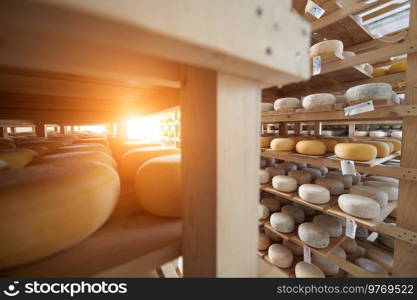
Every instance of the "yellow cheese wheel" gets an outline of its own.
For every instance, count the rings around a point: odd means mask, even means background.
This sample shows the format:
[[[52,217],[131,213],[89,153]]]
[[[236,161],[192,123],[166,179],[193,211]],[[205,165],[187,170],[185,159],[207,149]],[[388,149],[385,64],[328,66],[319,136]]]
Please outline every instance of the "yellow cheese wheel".
[[[76,244],[97,230],[109,217],[118,199],[120,188],[119,178],[114,169],[100,163],[55,164],[32,166],[19,169],[13,169],[0,172],[0,242],[1,246],[0,257],[0,269],[8,268],[40,259],[56,253]]]
[[[373,77],[385,76],[383,75],[387,74],[387,69],[379,68],[374,68],[373,71],[372,76],[373,74]]]
[[[377,158],[377,148],[373,145],[361,143],[340,143],[335,146],[335,154],[340,158],[348,160],[364,161],[368,161]]]
[[[390,143],[393,145],[393,152],[396,152],[401,150],[401,142],[400,140],[388,139],[387,140],[383,140]]]
[[[141,166],[136,174],[135,181],[135,193],[138,201],[143,209],[153,214],[166,217],[181,217],[181,159],[180,154],[175,154],[152,158],[146,162]]]
[[[48,149],[49,153],[51,153],[55,151],[60,147],[63,145],[59,142],[55,141],[50,141],[45,139],[33,138],[28,138],[28,139],[16,141],[16,145],[19,147],[39,146],[40,146],[44,147]]]
[[[10,168],[22,168],[24,167],[31,162],[34,157],[38,156],[36,152],[28,149],[20,148],[16,148],[12,149],[0,149],[0,160],[2,160],[7,163]]]
[[[318,141],[320,141],[324,143],[326,147],[326,152],[334,152],[335,145],[336,146],[339,142],[337,140],[331,139],[318,139]]]
[[[5,149],[16,148],[15,144],[13,140],[9,138],[0,138],[0,149]]]
[[[105,146],[109,146],[109,143],[107,139],[105,138],[83,138],[74,141],[74,144],[81,144],[88,143],[86,144],[96,143],[101,144]]]
[[[106,147],[101,144],[95,144],[76,144],[67,146],[63,146],[56,150],[56,153],[79,152],[82,151],[99,151],[104,152],[110,155],[112,154],[109,148]]]
[[[323,142],[316,140],[302,140],[304,141],[299,141],[296,145],[296,151],[301,154],[310,155],[322,155],[326,153],[326,146]]]
[[[389,74],[401,72],[403,72],[407,70],[407,61],[405,60],[401,60],[392,64],[389,68],[387,72]]]
[[[270,144],[272,150],[281,151],[290,151],[294,150],[295,143],[293,139],[289,138],[276,138],[272,140]]]
[[[270,148],[270,144],[272,139],[274,138],[272,137],[260,137],[260,147],[263,148]]]
[[[361,142],[363,143],[375,146],[377,150],[377,158],[382,158],[387,156],[391,153],[390,148],[390,147],[387,143],[379,141],[365,141]]]
[[[64,146],[73,144],[73,142],[77,140],[76,137],[67,135],[60,135],[56,136],[48,136],[48,140],[59,142]]]
[[[135,179],[135,175],[139,168],[147,161],[152,158],[167,155],[175,154],[179,154],[181,150],[174,148],[170,147],[144,147],[140,148],[131,150],[124,154],[120,163],[120,174],[122,181],[129,182],[133,182]]]
[[[88,162],[98,162],[103,163],[116,169],[116,163],[113,158],[109,155],[103,152],[97,151],[83,151],[81,152],[72,152],[56,154],[47,155],[36,159],[33,162],[34,165],[43,164],[71,163]]]

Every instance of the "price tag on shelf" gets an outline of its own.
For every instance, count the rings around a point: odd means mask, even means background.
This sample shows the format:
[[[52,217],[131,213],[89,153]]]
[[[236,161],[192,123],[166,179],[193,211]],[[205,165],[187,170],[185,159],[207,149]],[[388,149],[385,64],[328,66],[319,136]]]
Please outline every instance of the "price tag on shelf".
[[[306,6],[306,11],[308,12],[316,18],[318,19],[322,17],[325,12],[325,10],[315,3],[313,1],[309,0]]]
[[[373,242],[377,239],[378,235],[378,232],[372,232],[367,238],[368,241]]]
[[[313,67],[313,75],[316,75],[321,73],[321,56],[317,56],[313,57],[312,63]]]
[[[341,163],[341,170],[343,175],[356,175],[356,171],[354,161],[348,160],[342,160]]]
[[[311,263],[311,250],[308,246],[304,245],[303,246],[303,254],[304,262],[309,263]]]
[[[354,105],[348,106],[344,108],[345,116],[350,116],[358,114],[367,112],[374,111],[374,107],[373,102],[372,100],[365,102]]]
[[[346,219],[346,223],[345,234],[346,236],[352,239],[355,239],[356,235],[357,224],[356,223],[354,220],[348,217]]]

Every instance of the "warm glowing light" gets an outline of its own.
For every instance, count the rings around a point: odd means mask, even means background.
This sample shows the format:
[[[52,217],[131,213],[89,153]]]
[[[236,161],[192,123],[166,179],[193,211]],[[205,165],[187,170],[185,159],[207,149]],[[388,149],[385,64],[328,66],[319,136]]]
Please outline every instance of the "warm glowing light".
[[[127,120],[127,131],[128,139],[132,139],[145,142],[161,142],[161,120],[165,117],[162,115],[155,115],[153,116],[143,117]]]
[[[88,132],[92,132],[100,134],[106,133],[106,129],[105,125],[82,125],[84,126],[80,126],[80,131]]]

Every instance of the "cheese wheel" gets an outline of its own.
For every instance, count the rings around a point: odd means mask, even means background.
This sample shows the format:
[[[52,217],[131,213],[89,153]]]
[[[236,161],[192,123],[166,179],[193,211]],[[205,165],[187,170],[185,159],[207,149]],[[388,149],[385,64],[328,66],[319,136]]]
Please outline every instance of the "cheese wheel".
[[[322,204],[327,203],[330,201],[330,193],[328,189],[320,185],[314,184],[304,184],[299,187],[298,194],[300,198],[310,203],[318,204]]]
[[[366,258],[358,258],[355,260],[355,264],[369,272],[374,274],[374,277],[388,277],[388,273],[386,271],[382,266],[375,262]]]
[[[326,146],[323,142],[315,140],[305,140],[297,142],[296,147],[296,152],[301,153],[299,154],[311,155],[315,156],[318,155],[322,155],[326,153]]]
[[[322,175],[326,175],[328,172],[329,171],[327,167],[323,166],[313,165],[308,165],[309,168],[320,170],[321,174]]]
[[[46,155],[51,152],[46,148],[42,146],[34,145],[36,146],[26,146],[23,148],[28,149],[34,151],[37,153],[37,156],[42,156]]]
[[[300,223],[304,222],[305,218],[304,210],[299,206],[289,205],[284,205],[283,207],[282,205],[281,212],[283,213],[293,217],[296,224],[300,224]]]
[[[353,183],[353,179],[351,175],[344,175],[339,171],[330,171],[326,174],[326,178],[332,178],[341,181],[346,189],[350,188],[351,187]]]
[[[392,132],[391,133],[391,137],[397,138],[401,139],[402,137],[402,131],[394,131]]]
[[[350,253],[354,252],[357,248],[358,246],[355,240],[347,237],[342,243],[341,246],[346,252],[346,253]]]
[[[272,103],[268,103],[263,102],[260,104],[261,110],[261,112],[270,111],[274,109],[274,105]]]
[[[294,140],[290,138],[276,138],[272,140],[270,144],[271,149],[277,151],[290,151],[294,150],[295,144]]]
[[[313,168],[307,167],[309,168],[304,168],[303,171],[306,171],[310,173],[312,177],[312,180],[317,180],[315,179],[321,178],[322,174],[322,173],[319,169],[315,168]]]
[[[298,169],[300,169],[307,168],[307,164],[305,163],[295,163]]]
[[[281,168],[285,170],[287,174],[290,171],[297,170],[297,165],[295,163],[289,162],[282,162],[284,163],[280,163],[276,165],[277,168]]]
[[[275,166],[276,160],[275,158],[268,157],[264,157],[264,158],[266,161],[266,166]]]
[[[335,178],[317,178],[314,183],[317,185],[320,185],[328,189],[331,195],[339,195],[344,193],[344,183],[339,180]]]
[[[366,249],[360,246],[357,246],[355,250],[354,250],[350,253],[347,256],[347,260],[353,262],[358,258],[363,257],[365,255]]]
[[[387,74],[387,69],[381,68],[374,68],[372,74],[373,77],[378,77],[383,76]]]
[[[335,146],[335,153],[337,157],[347,160],[362,161],[369,161],[375,159],[377,156],[377,148],[373,145],[362,143],[340,143]]]
[[[298,230],[298,234],[300,239],[306,244],[311,247],[316,248],[322,249],[328,247],[328,246],[330,242],[329,234],[328,232],[317,225],[313,223],[306,222],[299,225]]]
[[[350,194],[355,194],[363,196],[368,197],[376,201],[380,206],[382,208],[386,207],[388,203],[388,194],[385,192],[375,187],[371,186],[359,185],[355,185],[350,188],[349,191]]]
[[[326,147],[326,152],[334,152],[334,149],[335,147],[338,143],[338,141],[333,139],[329,139],[328,138],[324,139],[318,139],[318,141],[320,141],[324,143]]]
[[[0,161],[0,171],[5,170],[9,168],[7,163],[5,161],[1,160]]]
[[[405,72],[407,69],[407,60],[403,59],[405,60],[401,60],[394,63],[389,67],[387,73],[390,74],[401,72]]]
[[[396,152],[401,150],[401,141],[393,139],[387,139],[384,141],[392,143],[393,145],[393,151]]]
[[[387,156],[391,153],[389,145],[387,143],[378,141],[364,141],[361,143],[369,144],[375,146],[377,150],[377,158],[382,158]]]
[[[26,166],[28,164],[37,156],[36,152],[28,149],[20,148],[15,148],[11,149],[0,149],[0,160],[4,161],[11,168],[22,168]]]
[[[336,102],[336,98],[333,94],[325,93],[318,93],[320,94],[315,94],[309,95],[303,98],[302,103],[303,108],[308,109],[319,108],[326,105],[334,105]]]
[[[342,247],[338,246],[335,248],[334,249],[332,253],[333,254],[343,259],[346,259],[347,255],[345,251]]]
[[[391,99],[392,95],[392,88],[390,84],[384,83],[369,83],[366,84],[355,86],[348,89],[345,94],[348,100],[348,102],[362,100],[368,101],[369,99],[374,101]]]
[[[73,144],[74,141],[76,141],[76,138],[73,136],[67,136],[64,135],[60,136],[55,136],[49,137],[48,135],[48,140],[50,140],[58,142],[65,146]]]
[[[267,250],[271,244],[269,237],[265,234],[263,233],[259,233],[258,244],[258,250],[263,251]]]
[[[354,136],[361,137],[369,136],[368,135],[368,131],[355,131],[354,134]]]
[[[387,193],[388,197],[388,201],[397,201],[398,199],[398,187],[395,186],[386,182],[374,181],[366,181],[364,184],[367,186],[372,186],[377,188]]]
[[[58,149],[57,149],[55,153],[65,153],[70,152],[89,151],[101,151],[107,153],[107,154],[112,155],[111,151],[105,146],[101,144],[79,144],[67,146],[63,146]]]
[[[269,212],[270,214],[268,207],[266,205],[259,203],[258,204],[258,220],[263,220],[269,217]]]
[[[389,248],[394,249],[395,241],[396,240],[392,237],[386,235],[380,234],[378,237],[378,241],[382,243],[385,246]],[[390,224],[389,222],[388,224]]]
[[[281,203],[280,203],[279,199],[278,199],[274,197],[266,197],[261,199],[260,203],[267,207],[270,212],[277,212],[279,211],[281,207]]]
[[[12,169],[0,172],[0,244],[2,245],[0,253],[0,269],[12,267],[44,258],[63,250],[76,244],[97,230],[109,217],[119,197],[120,185],[118,175],[114,169],[101,163],[55,164],[32,166],[19,169]]]
[[[92,144],[90,143],[97,144],[101,144],[105,146],[109,146],[109,142],[108,142],[107,138],[83,138],[74,141],[74,144],[85,144],[83,143]]]
[[[298,185],[302,185],[306,183],[310,183],[312,181],[312,177],[310,173],[308,171],[302,170],[298,170],[296,171],[292,171],[288,172],[288,176],[296,179],[298,184]]]
[[[368,181],[374,181],[385,182],[389,184],[394,186],[398,186],[399,184],[399,179],[390,177],[374,175],[370,175],[366,177],[365,178],[365,182]]]
[[[290,249],[294,256],[299,256],[303,255],[303,247],[302,247],[297,244],[296,244],[290,240],[284,239],[282,242],[283,245],[289,249]]]
[[[274,231],[273,231],[266,227],[264,227],[265,234],[267,235],[270,240],[271,241],[276,243],[280,243],[282,242],[282,238]]]
[[[377,218],[380,214],[381,210],[380,205],[376,201],[371,198],[355,194],[343,194],[338,197],[338,204],[340,209],[349,214],[353,216],[361,218],[370,219]]]
[[[135,191],[136,197],[142,208],[148,212],[159,216],[168,217],[181,217],[181,158],[179,154],[173,154],[175,155],[160,156],[149,160],[141,166],[136,174],[135,181]]]
[[[298,186],[297,181],[297,180],[291,177],[284,175],[277,175],[272,178],[272,184],[273,188],[279,191],[284,192],[292,192],[296,191]]]
[[[320,270],[320,268],[313,264],[302,261],[301,261],[296,264],[295,269],[295,274],[296,278],[325,278],[325,277],[324,273]]]
[[[297,98],[288,97],[286,98],[280,98],[275,101],[273,107],[274,105],[274,110],[277,111],[288,109],[297,108],[301,107],[301,104],[299,99]]]
[[[260,140],[260,147],[263,148],[270,148],[270,144],[272,139],[274,138],[272,137],[262,137],[261,135]]]
[[[371,248],[366,251],[365,256],[367,258],[377,263],[383,267],[386,271],[391,273],[393,271],[393,267],[394,263],[393,255],[387,251],[381,249],[375,248]]]
[[[120,174],[122,181],[128,182],[132,182],[135,180],[135,176],[140,167],[148,160],[153,158],[162,156],[167,155],[179,154],[180,150],[175,148],[169,147],[143,147],[135,149],[126,152],[123,156],[120,165]]]
[[[310,52],[309,50],[310,58],[317,56],[319,56],[328,57],[328,56],[332,57],[337,56],[342,57],[343,55],[343,42],[339,40],[326,40],[317,43],[310,47]]]
[[[265,184],[269,182],[270,178],[270,177],[269,173],[265,170],[260,169],[259,172],[259,178],[260,184]]]
[[[109,155],[103,152],[95,151],[86,151],[82,152],[74,152],[55,154],[47,155],[40,158],[35,159],[32,164],[36,165],[41,164],[47,164],[68,163],[91,162],[100,162],[112,167],[116,169],[116,163],[113,158]]]
[[[268,256],[271,263],[281,268],[287,268],[291,266],[293,262],[293,255],[291,251],[287,248],[284,246],[280,244],[273,244],[269,247],[268,252]]]
[[[280,212],[276,212],[271,215],[270,220],[271,226],[276,230],[280,232],[287,233],[291,232],[293,231],[295,226],[295,222],[294,218],[290,215],[285,213]]]
[[[312,262],[323,271],[325,275],[332,276],[337,275],[339,272],[339,266],[322,257],[315,254],[313,254],[312,257]]]
[[[341,236],[343,232],[343,228],[342,223],[338,218],[325,214],[318,214],[320,215],[316,215],[313,219],[313,223],[320,227],[323,230],[328,232],[330,237],[337,237]]]
[[[274,176],[281,175],[286,175],[286,170],[283,168],[271,167],[267,167],[266,169],[265,167],[265,172],[266,170],[269,174],[272,179]]]
[[[342,54],[344,58],[348,58],[351,57],[356,56],[356,53],[352,51],[344,51]]]

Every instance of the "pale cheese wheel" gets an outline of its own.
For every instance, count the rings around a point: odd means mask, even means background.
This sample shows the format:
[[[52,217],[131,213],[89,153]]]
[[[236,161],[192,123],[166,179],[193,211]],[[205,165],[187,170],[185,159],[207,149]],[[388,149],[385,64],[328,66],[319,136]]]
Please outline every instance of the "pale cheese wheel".
[[[258,244],[258,250],[263,251],[267,250],[271,244],[271,242],[269,238],[266,234],[262,233],[259,233]]]
[[[367,258],[377,263],[383,267],[386,271],[391,273],[393,271],[394,259],[392,254],[387,251],[381,249],[375,248],[371,248],[366,251],[365,256]]]
[[[354,136],[360,137],[364,137],[369,135],[367,134],[370,132],[366,131],[355,131],[354,134]]]
[[[265,234],[267,235],[270,240],[271,241],[276,243],[280,243],[282,242],[282,238],[274,231],[269,229],[270,228],[264,227]]]
[[[326,152],[330,152],[330,153],[334,152],[334,151],[335,146],[339,143],[337,140],[326,138],[322,139],[318,139],[318,141],[320,141],[324,143],[326,147]]]
[[[286,171],[284,168],[271,167],[267,167],[266,169],[265,167],[265,172],[266,170],[269,174],[272,179],[274,176],[281,175],[286,175],[287,172]]]
[[[378,239],[378,241],[382,243],[385,246],[389,248],[394,249],[395,241],[395,239],[393,237],[381,234],[379,234]],[[392,225],[390,226],[394,226],[396,225]],[[387,223],[390,224],[392,223]]]
[[[98,143],[94,144],[90,144],[86,143],[84,144],[75,144],[67,146],[63,146],[57,149],[55,153],[65,153],[70,152],[89,151],[101,151],[106,153],[110,155],[112,155],[112,153],[109,148],[103,145]]]
[[[297,153],[308,155],[314,155],[312,156],[322,155],[326,153],[326,146],[323,142],[315,140],[304,140],[297,142],[297,143],[295,148]]]
[[[277,198],[273,197],[264,197],[266,198],[262,198],[260,202],[262,204],[268,208],[270,212],[277,212],[280,210],[281,206],[281,202]]]
[[[330,193],[328,189],[320,185],[314,184],[304,184],[299,187],[298,193],[300,198],[310,203],[318,204],[322,204],[327,203],[330,201]]]
[[[270,147],[272,150],[279,151],[290,151],[294,150],[295,144],[294,140],[290,138],[274,138],[270,143]]]
[[[322,272],[320,268],[313,264],[302,261],[301,261],[296,264],[295,269],[295,274],[296,278],[325,278],[325,276],[323,272]]]
[[[81,162],[100,162],[110,166],[116,169],[116,163],[113,158],[109,155],[103,152],[97,151],[85,151],[83,152],[74,152],[55,154],[48,155],[35,159],[32,164],[34,165],[41,164],[46,164],[69,163],[73,163],[75,164]]]
[[[98,229],[109,217],[119,197],[120,185],[118,175],[114,169],[103,163],[88,163],[64,164],[57,165],[53,164],[32,166],[18,169],[12,169],[0,172],[0,244],[2,245],[0,253],[0,269],[8,268],[41,259],[75,245]]]
[[[351,175],[344,175],[339,171],[330,171],[326,174],[326,178],[331,178],[336,179],[342,182],[343,183],[345,188],[347,189],[351,187],[353,183],[353,179]]]
[[[346,252],[347,253],[352,253],[356,250],[358,246],[355,240],[347,237],[342,243],[341,246]]]
[[[339,272],[339,266],[324,258],[315,254],[313,254],[312,257],[312,262],[323,271],[325,275],[332,276],[337,275]]]
[[[312,180],[317,180],[315,179],[321,178],[322,174],[322,173],[319,169],[315,168],[313,168],[307,167],[309,168],[305,168],[301,170],[306,171],[310,173],[312,177]]]
[[[4,161],[9,167],[10,168],[14,169],[15,168],[22,168],[26,166],[28,164],[37,156],[36,152],[28,149],[22,148],[13,148],[11,149],[0,149],[0,160]]]
[[[259,172],[259,180],[260,184],[264,184],[268,183],[270,179],[270,175],[269,174],[266,170],[260,169]]]
[[[368,181],[378,181],[387,183],[394,186],[398,186],[399,184],[399,179],[385,176],[374,175],[370,175],[365,177],[365,182]]]
[[[376,201],[371,198],[355,194],[343,194],[338,197],[338,205],[341,210],[353,216],[361,218],[370,219],[376,218],[380,215],[381,211],[380,205]]]
[[[270,222],[272,227],[276,230],[283,233],[288,233],[293,231],[295,226],[295,222],[294,218],[290,215],[285,213],[279,212],[275,212],[277,213],[273,213],[270,217]]]
[[[291,251],[287,248],[284,246],[280,244],[273,244],[269,247],[268,252],[268,256],[271,263],[281,268],[287,268],[291,266],[293,262],[293,255]]]
[[[297,170],[297,165],[295,163],[289,162],[282,162],[284,163],[280,163],[276,165],[277,168],[281,168],[285,170],[287,174],[290,171]]]
[[[307,168],[307,164],[305,163],[295,163],[298,169],[300,169]]]
[[[377,148],[373,145],[362,143],[340,143],[335,146],[335,153],[337,157],[347,160],[362,161],[369,161],[375,159],[377,156]]]
[[[402,137],[402,131],[392,131],[391,133],[391,137],[397,138],[401,139]]]
[[[382,266],[375,262],[369,259],[365,258],[358,258],[355,260],[355,264],[369,272],[375,275],[373,276],[376,277],[388,277],[388,273],[387,272]]]
[[[329,171],[327,167],[323,166],[315,165],[308,165],[309,168],[316,169],[320,170],[321,174],[322,175],[326,175],[328,172]]]
[[[262,137],[261,135],[260,140],[260,147],[263,148],[270,148],[270,144],[272,139],[274,138],[272,137]]]
[[[270,111],[272,111],[274,109],[274,105],[271,103],[262,102],[260,106],[261,108],[261,112]]]
[[[359,185],[355,185],[350,188],[349,191],[350,194],[355,194],[363,196],[368,197],[376,201],[380,206],[382,208],[386,207],[388,203],[388,194],[385,192],[375,187],[371,186]]]
[[[344,186],[343,182],[335,178],[317,178],[314,183],[318,185],[320,185],[328,189],[331,195],[339,195],[344,193]]]
[[[392,88],[390,84],[384,83],[369,83],[366,84],[355,86],[348,89],[345,94],[348,102],[362,100],[372,100],[374,101],[391,99],[392,95]]]
[[[397,201],[398,199],[398,187],[397,187],[386,182],[374,181],[366,181],[364,184],[367,186],[372,186],[377,188],[387,193],[388,197],[388,201]]]
[[[335,248],[334,249],[332,253],[333,254],[343,259],[346,259],[347,255],[345,251],[342,247],[338,246]]]
[[[290,240],[286,239],[284,239],[281,243],[289,249],[290,249],[294,256],[299,256],[303,255],[303,247],[302,247],[295,243]]]
[[[326,40],[317,43],[310,47],[310,52],[309,50],[310,58],[312,58],[316,56],[321,56],[325,57],[329,56],[331,57],[335,55],[341,57],[343,56],[343,42],[339,40]]]
[[[302,185],[307,183],[311,183],[312,179],[310,172],[303,170],[295,170],[297,171],[292,171],[288,172],[288,176],[291,177],[295,178],[297,181],[298,185]]]
[[[298,186],[297,181],[296,179],[285,175],[277,175],[272,178],[272,184],[273,188],[279,191],[284,192],[292,192],[296,191]]]
[[[328,247],[330,242],[329,233],[317,225],[313,223],[306,222],[299,225],[298,230],[298,235],[301,240],[310,247],[322,249]]]
[[[387,156],[391,153],[389,145],[387,143],[379,141],[364,141],[361,143],[369,144],[375,146],[377,150],[377,158],[382,158]]]
[[[293,217],[296,224],[300,224],[300,223],[304,222],[305,218],[304,210],[299,206],[289,205],[284,205],[283,207],[282,205],[281,212],[288,215],[289,215]]]
[[[267,206],[263,204],[259,203],[258,204],[258,220],[263,220],[269,217],[270,212]]]
[[[317,225],[323,229],[324,230],[328,232],[330,237],[337,237],[341,236],[343,232],[343,228],[342,223],[338,218],[325,214],[320,214],[313,217],[313,223]]]
[[[275,101],[273,107],[274,105],[274,110],[277,111],[289,109],[293,109],[301,107],[301,103],[299,99],[298,98],[288,97],[286,98],[280,98],[276,100]]]
[[[325,93],[318,93],[320,94],[315,94],[309,95],[303,98],[302,103],[303,108],[308,109],[319,108],[323,106],[330,105],[334,105],[336,102],[336,98],[333,94]]]

